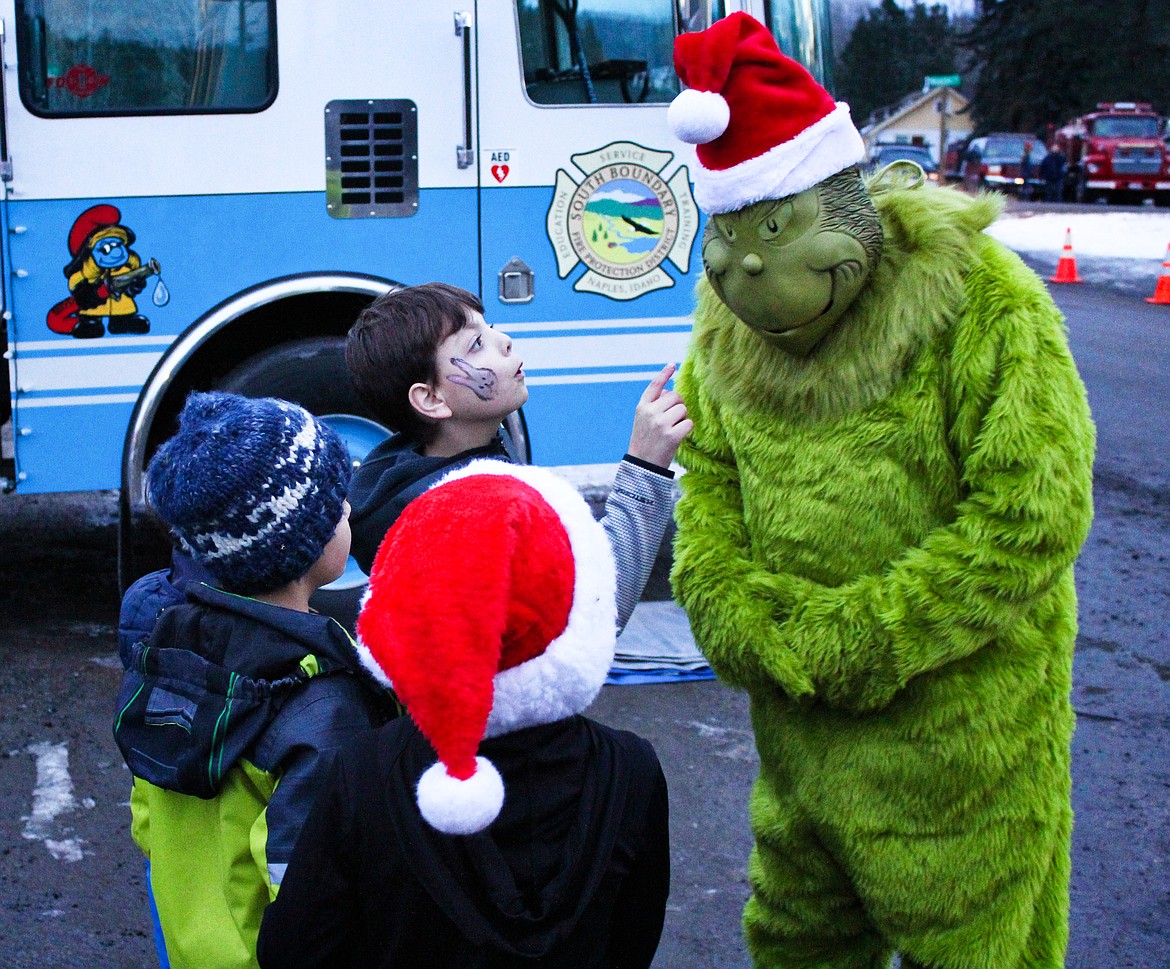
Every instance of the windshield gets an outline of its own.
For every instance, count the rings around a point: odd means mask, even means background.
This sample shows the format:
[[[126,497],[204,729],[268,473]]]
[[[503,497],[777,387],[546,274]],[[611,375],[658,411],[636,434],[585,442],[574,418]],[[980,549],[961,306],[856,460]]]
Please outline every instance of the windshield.
[[[918,163],[927,171],[933,171],[937,166],[927,150],[908,146],[880,146],[874,151],[873,162],[885,165],[897,160],[909,160]]]
[[[1030,140],[1031,144],[1030,156],[1032,161],[1038,164],[1045,157],[1046,149],[1040,139],[1027,139],[1022,136],[1018,138],[989,138],[982,154],[982,162],[989,164],[1018,164],[1022,159],[1026,145]]]
[[[1156,117],[1146,116],[1106,116],[1093,119],[1093,134],[1098,137],[1115,138],[1125,137],[1142,138],[1159,138],[1159,122]]]

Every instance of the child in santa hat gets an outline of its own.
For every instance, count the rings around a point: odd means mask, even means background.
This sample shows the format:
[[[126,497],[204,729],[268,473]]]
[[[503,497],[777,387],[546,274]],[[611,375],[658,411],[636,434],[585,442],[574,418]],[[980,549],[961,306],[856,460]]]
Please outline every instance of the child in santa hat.
[[[571,485],[541,469],[482,459],[452,473],[405,508],[377,553],[357,631],[365,664],[394,689],[410,715],[360,738],[342,752],[302,834],[277,899],[266,911],[257,952],[262,967],[426,967],[548,965],[560,968],[649,967],[660,939],[669,884],[668,811],[665,780],[652,746],[636,735],[604,726],[581,715],[605,681],[615,642],[614,564],[605,533]]]

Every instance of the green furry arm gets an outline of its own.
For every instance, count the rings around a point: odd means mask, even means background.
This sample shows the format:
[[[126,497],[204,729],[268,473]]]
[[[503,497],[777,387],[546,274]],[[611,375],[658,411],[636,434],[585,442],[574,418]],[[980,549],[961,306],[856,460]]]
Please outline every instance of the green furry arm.
[[[689,616],[696,639],[715,672],[728,684],[745,688],[778,684],[793,697],[810,692],[811,684],[780,637],[780,631],[773,619],[774,601],[773,576],[750,558],[750,543],[742,511],[737,468],[719,428],[717,413],[689,364],[683,367],[677,382],[696,428],[680,447],[679,460],[687,469],[680,482],[682,495],[676,507],[678,526],[671,577],[674,594]]]
[[[905,553],[884,573],[830,589],[792,576],[775,576],[777,615],[783,619],[783,640],[810,672],[818,696],[833,705],[856,710],[880,709],[912,678],[967,656],[1010,632],[1072,567],[1091,523],[1091,470],[1095,436],[1083,387],[1067,346],[1060,315],[1040,283],[1013,256],[989,243],[967,286],[968,301],[956,331],[945,378],[950,387],[951,447],[959,466],[964,493],[954,520]]]

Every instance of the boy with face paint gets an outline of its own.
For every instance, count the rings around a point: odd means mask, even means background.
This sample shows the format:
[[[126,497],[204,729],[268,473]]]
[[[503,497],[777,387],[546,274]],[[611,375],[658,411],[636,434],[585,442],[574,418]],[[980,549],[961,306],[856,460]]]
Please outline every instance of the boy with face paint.
[[[695,198],[709,216],[693,340],[679,380],[696,427],[678,454],[684,468],[672,581],[701,647],[720,679],[748,691],[761,768],[748,805],[755,839],[743,928],[756,967],[885,968],[896,950],[907,969],[1055,969],[1063,965],[1067,934],[1070,829],[1071,666],[1077,625],[1072,567],[1090,526],[1094,429],[1058,311],[1037,276],[983,231],[998,215],[998,201],[925,184],[917,166],[888,169],[864,182],[857,170],[864,148],[847,112],[749,16],[738,13],[676,41],[675,62],[686,88],[669,110],[674,132],[697,147]]]
[[[520,463],[500,423],[529,399],[522,362],[509,337],[485,322],[481,300],[468,291],[442,283],[429,283],[385,293],[363,311],[347,336],[346,362],[357,392],[377,420],[397,433],[372,451],[355,474],[349,495],[354,558],[368,574],[382,539],[408,503],[448,473],[482,457]],[[668,364],[649,385],[637,405],[628,452],[619,465],[602,520],[617,562],[618,625],[624,628],[645,587],[673,509],[673,473],[669,467],[680,442],[693,428],[680,393],[665,387],[675,369]]]

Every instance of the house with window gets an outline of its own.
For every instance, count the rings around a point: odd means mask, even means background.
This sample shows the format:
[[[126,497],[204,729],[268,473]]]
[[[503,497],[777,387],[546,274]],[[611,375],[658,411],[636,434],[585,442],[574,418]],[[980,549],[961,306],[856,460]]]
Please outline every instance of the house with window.
[[[919,145],[928,149],[936,161],[940,161],[940,141],[949,144],[958,140],[971,138],[973,131],[973,124],[968,111],[969,101],[958,90],[951,88],[936,88],[909,95],[896,104],[879,109],[872,113],[860,131],[868,154],[876,144],[894,143]]]

